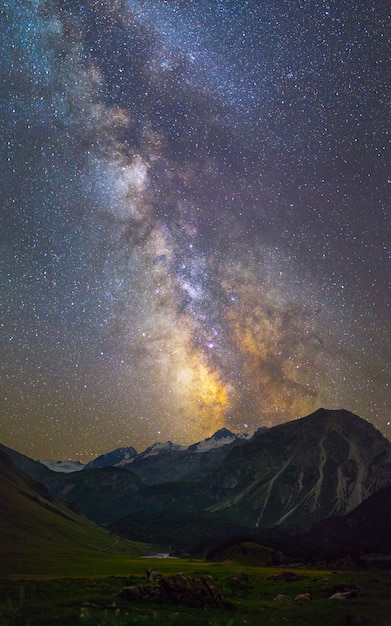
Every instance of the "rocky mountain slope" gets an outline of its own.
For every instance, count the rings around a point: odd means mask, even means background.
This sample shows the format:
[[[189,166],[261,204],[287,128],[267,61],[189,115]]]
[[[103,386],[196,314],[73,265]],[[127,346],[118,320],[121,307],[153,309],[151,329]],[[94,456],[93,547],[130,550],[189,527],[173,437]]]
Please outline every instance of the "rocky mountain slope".
[[[208,494],[215,503],[209,510],[216,511],[223,510],[232,517],[251,527],[263,527],[274,526],[307,528],[316,521],[335,515],[341,515],[350,511],[382,486],[391,460],[391,443],[368,422],[347,411],[320,409],[309,416],[270,429],[253,438],[245,445],[232,450],[218,470],[208,477],[207,488]]]

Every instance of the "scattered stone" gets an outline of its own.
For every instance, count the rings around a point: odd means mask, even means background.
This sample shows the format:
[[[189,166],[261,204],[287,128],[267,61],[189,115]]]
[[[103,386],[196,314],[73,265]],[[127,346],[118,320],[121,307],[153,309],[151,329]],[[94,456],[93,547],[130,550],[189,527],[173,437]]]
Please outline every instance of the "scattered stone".
[[[308,601],[312,600],[312,594],[311,592],[307,592],[305,593],[299,594],[295,596],[294,600],[298,602]]]
[[[346,592],[337,592],[333,594],[329,597],[329,599],[338,600],[345,600],[354,598],[358,598],[359,595],[357,591],[348,591]]]
[[[273,600],[279,602],[291,601],[291,597],[283,594],[278,594]]]
[[[325,587],[321,589],[324,591],[329,599],[340,600],[345,600],[349,599],[358,598],[362,593],[362,588],[356,585],[338,584],[331,587]]]
[[[161,601],[161,596],[159,588],[157,585],[134,585],[129,587],[123,587],[121,591],[119,592],[119,596],[127,600],[155,602]]]

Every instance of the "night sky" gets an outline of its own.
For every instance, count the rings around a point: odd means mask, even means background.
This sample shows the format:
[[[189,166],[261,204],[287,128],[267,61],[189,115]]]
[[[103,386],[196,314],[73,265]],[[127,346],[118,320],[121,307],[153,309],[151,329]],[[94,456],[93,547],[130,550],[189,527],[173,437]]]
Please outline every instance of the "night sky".
[[[134,0],[6,0],[1,11],[1,154],[0,177],[1,215],[1,442],[34,458],[87,459],[120,446],[132,445],[140,452],[155,441],[196,442],[225,426],[237,433],[302,417],[320,407],[348,409],[373,423],[387,436],[390,432],[390,178],[388,146],[389,101],[389,10],[385,1],[285,0],[246,1]]]

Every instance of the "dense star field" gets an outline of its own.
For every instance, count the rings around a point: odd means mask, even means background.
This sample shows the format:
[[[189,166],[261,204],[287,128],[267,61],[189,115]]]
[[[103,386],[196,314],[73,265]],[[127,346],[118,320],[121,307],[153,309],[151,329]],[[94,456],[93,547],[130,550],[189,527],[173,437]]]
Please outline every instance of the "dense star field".
[[[237,433],[298,418],[322,406],[348,409],[369,420],[387,436],[391,419],[389,390],[390,268],[389,158],[387,129],[389,120],[388,57],[389,8],[383,0],[355,3],[342,0],[203,1],[181,0],[6,0],[1,9],[1,305],[1,406],[0,441],[35,458],[89,458],[124,444],[141,450],[157,440],[193,443],[226,426]]]

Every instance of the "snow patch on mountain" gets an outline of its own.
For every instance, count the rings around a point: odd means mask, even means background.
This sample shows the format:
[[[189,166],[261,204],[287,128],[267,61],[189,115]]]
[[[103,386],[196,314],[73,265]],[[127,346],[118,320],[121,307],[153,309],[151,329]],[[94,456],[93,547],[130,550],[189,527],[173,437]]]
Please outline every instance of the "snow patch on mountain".
[[[135,448],[130,446],[128,447],[122,447],[109,452],[99,456],[93,460],[88,463],[85,467],[85,469],[93,469],[107,467],[119,467],[123,463],[128,463],[132,461],[138,454]]]
[[[187,447],[169,441],[167,442],[158,442],[149,447],[143,452],[138,455],[139,457],[148,458],[146,457],[156,456],[162,454],[167,454],[171,452],[179,451],[183,451],[187,450]]]
[[[222,446],[231,444],[234,440],[241,439],[249,439],[250,435],[247,433],[239,434],[235,434],[230,431],[226,428],[222,428],[210,437],[197,443],[193,444],[186,449],[189,451],[199,453],[207,452],[208,451]]]
[[[43,463],[53,471],[62,472],[68,472],[108,467],[116,467],[128,469],[136,459],[142,459],[179,452],[202,453],[230,444],[237,440],[244,440],[249,439],[253,436],[248,433],[235,434],[226,428],[222,428],[215,433],[210,437],[189,446],[176,444],[171,441],[155,443],[139,454],[133,447],[122,447],[106,453],[97,457],[85,465],[79,462],[65,461],[44,461]]]

